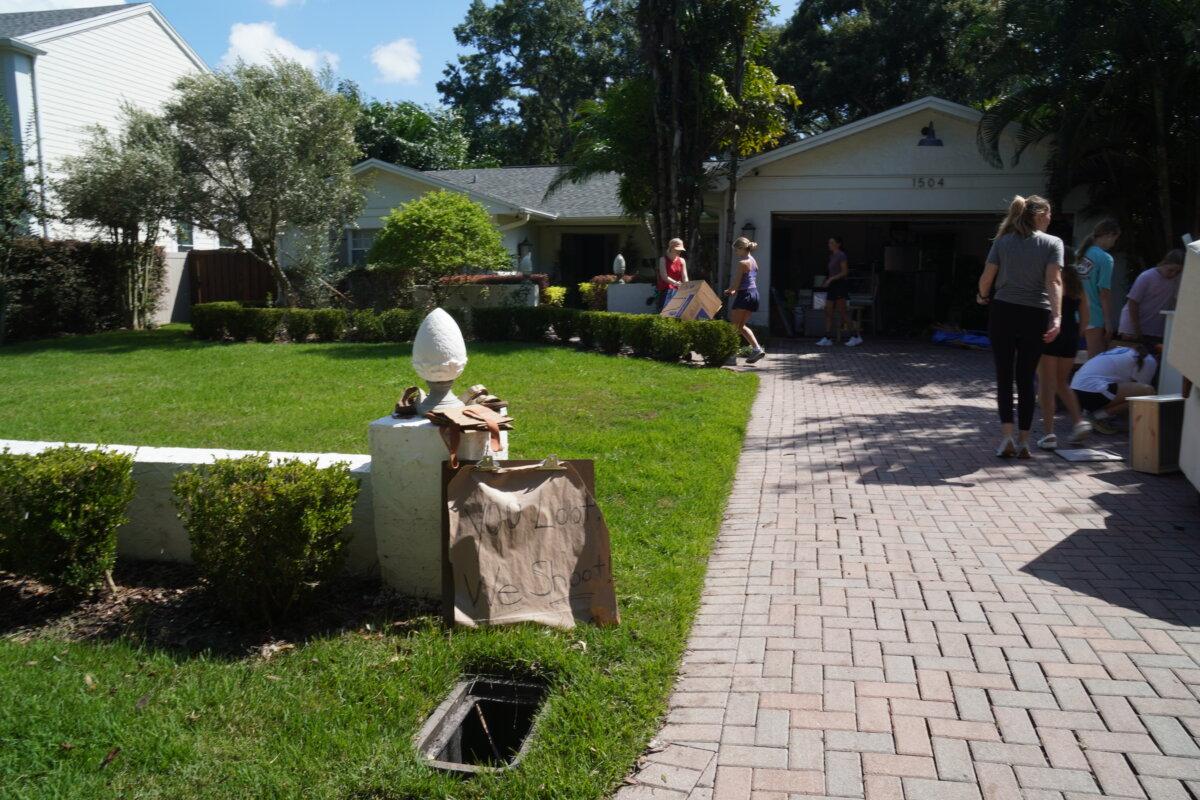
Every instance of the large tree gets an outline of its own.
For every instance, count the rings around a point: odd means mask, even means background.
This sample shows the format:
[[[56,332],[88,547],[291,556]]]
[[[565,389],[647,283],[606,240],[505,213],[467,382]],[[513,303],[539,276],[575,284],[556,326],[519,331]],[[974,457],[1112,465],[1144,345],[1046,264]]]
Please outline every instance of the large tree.
[[[792,118],[798,133],[809,134],[851,122],[930,94],[970,105],[989,96],[990,87],[980,82],[976,64],[1007,35],[993,29],[994,0],[803,0],[780,32],[778,43],[767,52],[767,61],[782,80],[795,85],[805,101]]]
[[[65,159],[62,165],[63,177],[54,182],[54,193],[62,207],[64,221],[92,225],[120,249],[124,289],[122,297],[124,324],[139,330],[149,324],[162,286],[161,262],[153,249],[168,220],[178,218],[178,190],[181,180],[174,144],[163,119],[133,106],[123,107],[120,130],[114,135],[101,126],[92,129],[91,137],[79,154]]]
[[[768,3],[755,0],[643,0],[638,6],[643,72],[612,87],[600,101],[582,105],[576,127],[577,141],[560,182],[581,180],[598,173],[614,171],[620,174],[620,196],[627,213],[647,219],[655,246],[661,249],[670,238],[680,236],[695,258],[697,252],[704,196],[732,163],[731,154],[743,157],[774,145],[785,132],[783,109],[798,102],[792,87],[777,82],[772,71],[752,61],[756,39]]]
[[[1137,264],[1154,263],[1168,248],[1177,247],[1182,232],[1200,233],[1200,105],[1200,54],[1196,32],[1200,27],[1200,5],[1192,0],[1010,0],[1002,4],[998,22],[1007,35],[985,70],[996,88],[996,98],[988,102],[979,130],[980,146],[998,165],[1002,163],[1001,134],[1011,123],[1019,123],[1017,162],[1026,148],[1039,141],[1049,145],[1050,198],[1059,203],[1074,189],[1087,189],[1092,212],[1118,215],[1126,232],[1121,243]]]
[[[453,109],[426,108],[409,101],[390,102],[364,98],[353,81],[341,81],[337,91],[352,101],[359,108],[355,126],[355,137],[364,158],[374,158],[419,170],[454,169],[464,167],[468,162],[470,142],[462,116]]]
[[[290,304],[299,300],[281,263],[280,242],[285,230],[293,229],[319,236],[340,229],[355,218],[364,198],[361,186],[350,171],[360,152],[353,136],[357,110],[352,102],[328,88],[324,81],[296,62],[275,58],[266,66],[239,63],[227,71],[190,75],[177,82],[177,96],[166,106],[165,115],[174,132],[182,176],[180,198],[183,212],[203,228],[215,230],[232,239],[250,242],[249,251],[272,270],[280,295]]]
[[[502,0],[490,5],[480,0],[473,0],[464,21],[453,30],[459,44],[473,50],[446,67],[438,88],[447,104],[461,113],[472,135],[472,160],[495,160],[505,165],[560,163],[570,148],[570,121],[579,103],[596,97],[611,82],[627,75],[633,66],[635,32],[630,0]]]

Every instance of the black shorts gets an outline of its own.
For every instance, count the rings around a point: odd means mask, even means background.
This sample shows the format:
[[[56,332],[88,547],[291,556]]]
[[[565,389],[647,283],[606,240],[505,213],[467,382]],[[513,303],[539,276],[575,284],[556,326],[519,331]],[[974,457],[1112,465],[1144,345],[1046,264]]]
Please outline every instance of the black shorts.
[[[1074,390],[1081,407],[1088,412],[1094,412],[1110,404],[1114,401],[1102,393],[1078,390]],[[1119,386],[1115,383],[1109,383],[1108,388],[1109,392],[1116,396]]]
[[[838,300],[844,300],[848,299],[849,293],[849,287],[845,279],[832,282],[824,290],[827,294],[827,302],[831,303]]]
[[[759,311],[759,296],[757,291],[752,290],[748,291],[740,290],[735,295],[732,307],[735,310],[745,310],[755,312]]]
[[[1075,358],[1079,348],[1079,331],[1077,323],[1063,328],[1055,340],[1043,346],[1043,355],[1064,358]]]

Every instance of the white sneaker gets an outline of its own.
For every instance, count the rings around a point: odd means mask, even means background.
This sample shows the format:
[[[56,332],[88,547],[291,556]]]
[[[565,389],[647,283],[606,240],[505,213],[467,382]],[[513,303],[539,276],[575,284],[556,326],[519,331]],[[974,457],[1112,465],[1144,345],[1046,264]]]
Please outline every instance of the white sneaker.
[[[817,346],[827,347],[833,345],[833,342],[828,337],[824,337],[817,342]]]
[[[863,342],[862,338],[856,335],[851,337],[846,344],[847,347],[854,347],[862,344]]]

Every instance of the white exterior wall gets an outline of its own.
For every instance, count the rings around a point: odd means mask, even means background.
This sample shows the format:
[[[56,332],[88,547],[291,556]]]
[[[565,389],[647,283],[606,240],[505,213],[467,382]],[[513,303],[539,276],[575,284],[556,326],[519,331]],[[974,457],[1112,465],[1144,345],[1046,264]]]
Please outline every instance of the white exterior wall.
[[[754,253],[760,269],[759,290],[764,297],[770,285],[772,215],[776,213],[850,214],[995,213],[999,221],[1014,194],[1026,195],[1045,192],[1044,153],[1031,148],[1017,167],[993,168],[978,154],[975,123],[934,109],[924,109],[846,137],[752,169],[739,179],[735,237],[748,220],[753,223],[760,248]],[[921,126],[932,120],[943,147],[917,147]],[[764,302],[751,321],[764,326],[768,321],[768,304]],[[916,178],[937,178],[944,184],[925,189],[913,184]],[[719,204],[724,218],[724,196],[711,198]],[[719,227],[724,238],[724,219]],[[1010,141],[1004,152],[1012,153]]]
[[[10,50],[0,50],[0,74],[4,75],[3,86],[3,96],[11,117],[11,131],[14,143],[25,155],[28,160],[35,160],[37,156],[36,147],[36,125],[33,113],[33,59],[30,55]],[[30,177],[36,177],[36,166],[33,166]]]
[[[88,127],[99,125],[116,130],[124,102],[152,111],[159,111],[173,95],[175,82],[181,77],[205,68],[183,49],[151,13],[141,13],[80,30],[77,26],[49,36],[35,34],[24,38],[46,52],[37,58],[35,65],[42,143],[42,153],[48,178],[57,177],[63,158],[78,154],[89,137]],[[195,249],[217,248],[218,240],[215,234],[197,230],[194,234]],[[52,223],[50,235],[87,237],[90,232]],[[164,236],[159,243],[171,250],[176,250],[173,235]]]

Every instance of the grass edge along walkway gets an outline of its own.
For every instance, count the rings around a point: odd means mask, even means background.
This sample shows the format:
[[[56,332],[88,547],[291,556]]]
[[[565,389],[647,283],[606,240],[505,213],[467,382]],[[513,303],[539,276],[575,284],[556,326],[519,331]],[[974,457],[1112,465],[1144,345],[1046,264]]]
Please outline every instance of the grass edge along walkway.
[[[530,626],[448,631],[431,619],[394,629],[387,618],[342,634],[308,641],[267,661],[187,654],[142,643],[134,634],[107,644],[0,640],[0,794],[17,798],[102,797],[602,798],[614,790],[657,729],[699,600],[709,551],[720,527],[757,383],[751,376],[579,352],[560,347],[472,344],[470,365],[459,386],[483,381],[509,401],[517,421],[512,443],[514,457],[595,457],[598,499],[612,531],[614,566],[623,625],[608,630],[585,626],[564,633]],[[366,422],[382,414],[403,386],[414,382],[406,345],[218,345],[192,341],[180,329],[137,334],[119,333],[0,348],[0,437],[250,449],[352,452],[364,449]],[[415,758],[410,738],[462,672],[521,671],[547,677],[553,689],[542,725],[521,768],[465,781],[431,772]]]

